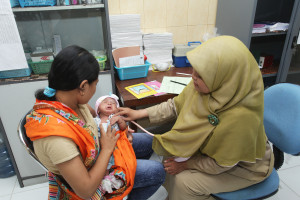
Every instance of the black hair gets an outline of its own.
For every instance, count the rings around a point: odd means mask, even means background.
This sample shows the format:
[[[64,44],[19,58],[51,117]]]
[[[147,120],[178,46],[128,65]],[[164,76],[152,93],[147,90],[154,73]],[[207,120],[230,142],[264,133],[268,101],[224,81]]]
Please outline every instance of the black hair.
[[[48,74],[48,86],[53,89],[57,90],[68,91],[78,88],[82,82],[82,81],[87,80],[89,84],[97,80],[99,72],[99,65],[97,61],[94,56],[85,49],[76,45],[72,45],[65,48],[60,51],[54,59],[53,64],[52,62],[51,68]],[[55,96],[51,97],[47,97],[44,93],[44,89],[36,90],[35,97],[40,100],[47,100],[54,101],[56,100]]]

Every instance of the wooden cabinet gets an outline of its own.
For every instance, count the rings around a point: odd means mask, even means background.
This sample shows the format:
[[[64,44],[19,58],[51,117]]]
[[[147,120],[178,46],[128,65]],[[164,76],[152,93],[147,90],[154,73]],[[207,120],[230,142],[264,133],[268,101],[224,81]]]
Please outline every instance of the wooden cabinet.
[[[245,1],[233,0],[219,0],[218,4],[216,22],[216,27],[218,28],[218,32],[222,35],[231,35],[240,39],[250,50],[259,63],[260,56],[266,55],[271,56],[273,62],[272,66],[261,69],[265,85],[267,87],[273,84],[286,81],[287,74],[289,67],[289,63],[291,59],[291,40],[296,36],[295,29],[299,28],[298,24],[300,20],[299,13],[300,12],[299,5],[299,0],[249,0]],[[253,34],[252,31],[253,24],[260,22],[276,22],[289,23],[288,31],[282,32],[259,33]]]

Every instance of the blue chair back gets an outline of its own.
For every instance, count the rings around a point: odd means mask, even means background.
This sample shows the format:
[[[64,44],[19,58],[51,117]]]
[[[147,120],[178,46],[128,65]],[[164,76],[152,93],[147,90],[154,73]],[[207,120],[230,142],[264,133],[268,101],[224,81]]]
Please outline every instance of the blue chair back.
[[[300,153],[300,86],[298,85],[287,83],[280,83],[269,88],[265,90],[264,101],[264,124],[266,133],[268,138],[277,148],[286,153],[294,155]]]
[[[283,152],[294,155],[299,154],[300,150],[300,86],[298,85],[287,83],[280,83],[267,88],[264,93],[264,125],[267,137],[272,144],[275,158],[275,169],[279,168],[283,162]],[[279,186],[279,176],[274,168],[271,175],[263,181],[259,183],[243,189],[231,192],[227,192],[215,194],[212,195],[217,199],[230,200],[263,199],[276,193]]]

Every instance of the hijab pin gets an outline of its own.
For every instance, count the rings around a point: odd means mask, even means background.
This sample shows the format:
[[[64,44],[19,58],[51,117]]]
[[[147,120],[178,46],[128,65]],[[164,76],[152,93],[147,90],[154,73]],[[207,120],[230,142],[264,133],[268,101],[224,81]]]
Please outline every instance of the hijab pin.
[[[214,126],[218,125],[219,121],[219,118],[218,120],[217,116],[210,114],[212,115],[208,115],[208,119],[209,123],[213,125]]]

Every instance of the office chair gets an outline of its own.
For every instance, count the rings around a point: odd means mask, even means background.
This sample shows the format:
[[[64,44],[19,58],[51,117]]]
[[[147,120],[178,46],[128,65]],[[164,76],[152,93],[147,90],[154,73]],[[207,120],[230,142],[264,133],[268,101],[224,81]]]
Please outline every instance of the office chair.
[[[20,140],[24,147],[32,158],[47,172],[48,172],[47,168],[40,162],[38,158],[34,152],[34,149],[32,141],[27,137],[25,128],[24,126],[26,122],[26,116],[32,111],[29,111],[21,120],[18,126],[18,135],[20,139]]]
[[[293,155],[299,155],[300,149],[300,86],[298,85],[286,83],[280,83],[267,88],[264,93],[264,124],[266,133],[269,140],[273,145],[273,151],[275,159],[274,169],[269,177],[263,181],[259,183],[237,191],[212,194],[216,199],[231,200],[241,200],[264,199],[273,195],[278,191],[279,185],[279,177],[276,170],[282,166],[284,158],[284,152]]]

